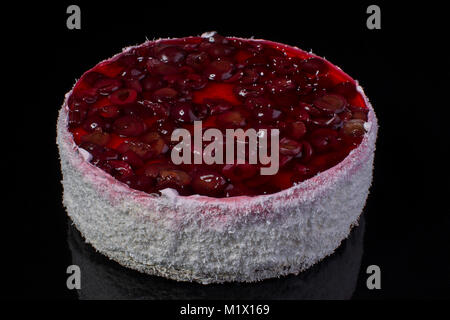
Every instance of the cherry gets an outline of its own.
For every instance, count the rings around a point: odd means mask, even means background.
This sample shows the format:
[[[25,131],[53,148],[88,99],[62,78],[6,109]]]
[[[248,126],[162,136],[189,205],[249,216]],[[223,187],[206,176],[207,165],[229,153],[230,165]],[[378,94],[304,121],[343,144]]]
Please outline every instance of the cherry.
[[[240,79],[240,83],[249,85],[257,83],[259,79],[265,75],[265,73],[267,73],[263,67],[248,67],[243,70],[242,75]]]
[[[367,121],[367,117],[368,109],[352,105],[348,105],[349,108],[353,114],[352,113],[352,118]],[[346,120],[348,120],[347,118]]]
[[[297,140],[303,137],[306,133],[307,129],[305,124],[301,121],[297,121],[289,123],[287,131],[289,136],[292,138]]]
[[[104,130],[108,128],[106,121],[100,117],[96,115],[95,115],[88,117],[84,122],[82,127],[84,127],[82,128],[88,132],[91,132],[99,128],[103,129]]]
[[[111,105],[107,105],[100,108],[99,113],[103,118],[115,118],[119,116],[120,114],[120,110],[117,106]]]
[[[321,74],[325,73],[328,69],[328,67],[325,61],[319,58],[314,58],[314,57],[307,60],[302,61],[300,65],[301,69],[305,72],[309,74]]]
[[[210,80],[215,80],[217,81],[229,79],[233,74],[235,68],[232,62],[227,60],[214,60],[206,67],[205,72],[205,76]]]
[[[264,86],[255,84],[254,85],[240,86],[236,86],[233,90],[237,97],[243,100],[244,99],[250,97],[256,97],[261,96],[265,93],[265,89]]]
[[[157,100],[162,101],[171,99],[177,96],[178,94],[178,92],[174,89],[169,87],[165,87],[157,90],[153,93],[153,98],[154,96]]]
[[[127,162],[120,160],[111,160],[107,162],[113,169],[115,175],[121,178],[125,178],[130,176],[133,175],[133,171],[131,167]]]
[[[211,45],[207,50],[208,53],[213,57],[223,57],[231,55],[235,50],[235,48],[229,45],[222,44],[218,43],[218,44]]]
[[[212,99],[208,98],[203,100],[204,103],[209,110],[209,113],[212,115],[219,114],[231,109],[233,107],[231,103],[229,101],[222,99]]]
[[[157,156],[162,153],[166,153],[168,151],[168,147],[166,143],[159,133],[157,132],[149,132],[145,134],[141,137],[142,141],[150,145],[154,156]]]
[[[272,107],[272,103],[269,99],[262,97],[249,97],[244,101],[245,106],[252,110],[254,110],[258,108],[270,108]]]
[[[196,69],[203,67],[205,64],[209,63],[210,59],[207,53],[205,52],[197,52],[189,54],[186,58],[186,64]]]
[[[121,161],[122,160],[128,163],[134,168],[138,168],[143,166],[144,164],[143,160],[133,151],[130,149],[131,150],[127,150],[121,157]]]
[[[346,98],[350,100],[356,96],[357,92],[356,86],[354,82],[350,81],[345,81],[336,85],[332,90],[335,93],[345,97]]]
[[[119,118],[113,122],[113,131],[119,135],[131,137],[138,136],[145,132],[146,126],[144,122],[138,117],[129,115]]]
[[[184,60],[186,56],[186,52],[183,50],[175,46],[171,46],[164,49],[159,52],[156,56],[164,63],[178,64]]]
[[[192,179],[189,175],[189,174],[185,172],[180,170],[170,169],[164,169],[159,172],[159,177],[158,175],[157,182],[158,186],[163,187],[161,188],[173,187],[177,188],[178,187],[183,187],[189,184],[191,184],[190,183]]]
[[[347,101],[342,96],[335,94],[327,94],[325,95],[320,97],[314,100],[314,105],[324,111],[330,113],[338,113],[342,111],[347,104]]]
[[[296,164],[294,168],[294,171],[301,176],[305,177],[309,177],[315,174],[315,173],[314,169],[310,166],[309,166],[302,164]]]
[[[232,183],[228,184],[224,190],[225,196],[228,197],[240,196],[247,195],[252,195],[256,193],[250,189],[243,184],[241,183],[235,183],[231,184]]]
[[[144,70],[141,70],[137,68],[130,68],[126,70],[120,75],[126,80],[142,80],[145,76],[146,74]]]
[[[246,121],[243,115],[238,111],[228,111],[219,115],[218,116],[218,121],[222,123],[222,124],[226,126],[241,127],[245,125]]]
[[[246,163],[244,164],[226,164],[222,169],[222,171],[223,175],[232,181],[241,181],[252,177],[257,174],[258,169],[256,166],[251,164]]]
[[[200,75],[192,73],[191,73],[187,75],[183,79],[179,80],[178,83],[182,88],[186,88],[190,89],[199,90],[203,88],[207,85],[207,79]]]
[[[298,105],[299,101],[299,97],[297,93],[295,91],[292,91],[277,95],[272,95],[271,98],[273,100],[274,104],[279,106],[282,107],[290,107]]]
[[[170,112],[171,118],[175,121],[179,122],[180,123],[190,123],[196,120],[197,120],[197,118],[194,113],[193,110],[192,105],[189,103],[185,102],[183,103],[178,103],[174,105],[172,105]]]
[[[125,183],[131,188],[142,191],[147,191],[152,189],[150,188],[154,186],[154,179],[144,175],[132,175],[121,178],[121,181]]]
[[[285,155],[290,155],[294,156],[298,155],[301,151],[302,149],[302,145],[294,140],[284,137],[279,142],[279,150],[280,154]]]
[[[267,85],[269,93],[270,92],[273,94],[282,94],[290,90],[296,89],[296,85],[292,80],[283,78],[277,78],[273,80],[271,80]]]
[[[274,186],[280,190],[286,189],[292,186],[293,184],[292,180],[293,176],[293,172],[280,172],[274,176],[271,180],[271,182]]]
[[[81,141],[86,142],[94,143],[94,144],[102,146],[106,146],[108,143],[110,139],[110,135],[107,133],[101,131],[103,130],[99,127],[98,129],[88,134],[84,135],[81,137]]]
[[[365,120],[357,119],[352,119],[347,121],[346,121],[343,126],[342,131],[345,135],[355,137],[359,137],[365,134],[364,121]]]
[[[342,121],[346,121],[352,118],[353,116],[352,112],[346,107],[345,107],[343,111],[340,114],[339,112],[339,117]]]
[[[137,97],[137,91],[132,89],[127,88],[123,88],[112,93],[109,97],[110,100],[112,104],[120,105],[127,104],[131,103],[135,101]]]
[[[160,102],[155,102],[146,100],[139,101],[139,103],[147,109],[151,114],[161,120],[164,120],[168,118],[170,113],[170,106],[164,103]]]
[[[335,130],[322,128],[324,129],[318,129],[313,132],[310,141],[315,150],[319,152],[324,152],[329,150],[335,146],[337,142],[337,133]]]
[[[334,126],[332,127],[339,128],[341,125],[341,120],[339,116],[335,114],[334,113],[331,117],[323,118],[313,118],[311,119],[311,123],[317,126],[322,127],[329,127]]]
[[[205,170],[195,175],[192,180],[192,186],[195,192],[202,195],[215,196],[221,193],[225,189],[226,183],[225,178],[216,172],[208,170]]]
[[[253,114],[257,120],[266,123],[271,123],[276,120],[280,119],[281,115],[282,117],[282,112],[279,110],[272,108],[268,106],[261,106],[253,109]]]
[[[91,89],[87,89],[81,90],[78,94],[82,101],[88,104],[92,104],[96,102],[98,98],[97,91],[97,89],[93,88],[89,88]]]
[[[313,154],[313,150],[312,147],[310,143],[306,141],[302,141],[302,161],[304,162],[308,162],[311,158]]]
[[[143,90],[142,86],[139,80],[126,80],[125,82],[125,86],[126,88],[135,90],[136,92],[141,93]]]
[[[124,141],[117,149],[117,151],[124,154],[128,151],[130,150],[132,151],[143,160],[149,160],[154,154],[154,153],[151,146],[150,145],[140,141]]]
[[[74,128],[79,126],[83,123],[87,116],[88,112],[88,107],[87,105],[83,103],[84,104],[72,105],[70,110],[69,111],[69,126],[70,128]]]
[[[146,91],[154,91],[163,87],[164,85],[163,81],[161,79],[154,77],[153,77],[148,76],[141,80],[142,89]]]
[[[150,57],[147,61],[146,66],[146,67],[148,71],[151,75],[169,75],[178,73],[178,71],[177,67],[166,63],[162,62],[158,59]]]
[[[108,95],[117,90],[121,87],[122,84],[120,80],[116,79],[108,78],[99,78],[93,85],[96,89],[97,87],[97,92],[101,95]]]
[[[367,121],[367,113],[362,111],[357,111],[353,113],[352,116],[353,119],[359,119],[365,121]],[[349,120],[348,118],[344,120]]]

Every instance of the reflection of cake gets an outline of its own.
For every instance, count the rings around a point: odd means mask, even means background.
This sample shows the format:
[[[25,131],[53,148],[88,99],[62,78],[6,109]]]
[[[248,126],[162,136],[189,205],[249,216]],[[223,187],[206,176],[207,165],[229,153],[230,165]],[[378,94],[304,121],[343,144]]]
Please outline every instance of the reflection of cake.
[[[302,271],[334,251],[356,223],[364,205],[371,181],[377,126],[376,117],[361,88],[346,74],[326,61],[296,48],[263,40],[228,39],[212,34],[203,37],[153,41],[129,49],[86,72],[67,96],[58,120],[58,143],[63,174],[64,202],[69,215],[87,240],[99,251],[123,265],[143,272],[180,280],[196,281],[204,283],[231,281],[254,281]],[[208,126],[224,130],[228,128],[279,128],[281,133],[280,148],[280,170],[275,176],[260,176],[254,165],[175,165],[170,162],[170,134],[175,127],[191,128],[193,120],[201,120]]]
[[[224,299],[228,300],[255,299],[281,300],[288,299],[347,299],[351,298],[356,286],[363,252],[363,240],[365,228],[365,218],[362,214],[358,227],[353,228],[348,239],[344,240],[342,244],[333,255],[325,259],[300,275],[283,277],[255,283],[235,283],[202,285],[195,283],[178,282],[144,274],[124,268],[100,255],[89,245],[85,243],[83,238],[73,225],[69,224],[68,229],[68,242],[72,257],[72,263],[79,266],[83,275],[81,289],[77,290],[79,299],[152,299]]]

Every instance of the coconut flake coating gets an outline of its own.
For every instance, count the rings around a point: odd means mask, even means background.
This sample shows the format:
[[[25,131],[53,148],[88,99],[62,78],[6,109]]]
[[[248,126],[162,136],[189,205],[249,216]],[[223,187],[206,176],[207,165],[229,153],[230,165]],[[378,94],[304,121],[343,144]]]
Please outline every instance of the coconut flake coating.
[[[356,224],[364,206],[372,179],[373,162],[377,129],[377,122],[373,109],[359,86],[369,109],[366,132],[360,145],[356,148],[339,164],[295,186],[277,193],[252,197],[211,198],[204,196],[180,196],[169,189],[163,191],[161,196],[157,197],[130,188],[105,172],[89,163],[74,141],[72,135],[68,130],[68,113],[67,98],[59,113],[57,128],[57,141],[60,155],[64,190],[63,201],[69,215],[88,243],[100,252],[124,266],[146,273],[183,281],[194,281],[206,284],[232,281],[251,282],[283,275],[299,273],[332,253],[348,235],[352,227]]]

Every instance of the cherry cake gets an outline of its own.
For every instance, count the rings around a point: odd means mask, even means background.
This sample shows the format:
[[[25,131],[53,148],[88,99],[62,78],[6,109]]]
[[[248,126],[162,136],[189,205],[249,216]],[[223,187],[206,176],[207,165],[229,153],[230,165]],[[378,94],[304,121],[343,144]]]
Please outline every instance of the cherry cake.
[[[226,37],[210,32],[198,37],[156,40],[128,48],[84,73],[66,97],[58,118],[57,137],[63,175],[64,201],[68,214],[87,241],[103,254],[125,266],[147,273],[177,280],[207,283],[231,281],[254,281],[300,272],[332,253],[347,236],[361,214],[371,184],[377,125],[375,114],[362,89],[355,80],[324,59],[295,47],[269,41]],[[279,130],[279,171],[273,175],[261,175],[261,164],[240,163],[210,164],[173,164],[170,154],[178,142],[170,139],[174,130],[181,127],[192,133],[195,121],[201,121],[203,130],[213,128],[225,133],[226,129]]]

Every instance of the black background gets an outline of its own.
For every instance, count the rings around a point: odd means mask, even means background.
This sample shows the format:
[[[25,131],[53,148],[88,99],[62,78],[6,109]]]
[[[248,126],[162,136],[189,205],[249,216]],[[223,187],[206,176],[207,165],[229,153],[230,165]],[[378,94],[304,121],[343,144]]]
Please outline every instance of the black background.
[[[373,2],[361,2],[357,4],[295,1],[291,2],[192,2],[181,4],[169,1],[164,3],[127,1],[120,3],[105,2],[94,5],[85,1],[62,2],[57,4],[24,5],[4,13],[12,18],[5,27],[4,50],[13,57],[3,58],[3,74],[11,88],[5,98],[12,98],[12,102],[4,102],[2,127],[5,133],[4,141],[13,143],[1,153],[7,165],[3,166],[4,185],[8,186],[4,203],[11,203],[2,212],[7,222],[2,227],[6,260],[2,258],[3,276],[2,298],[59,299],[77,299],[77,293],[66,289],[66,267],[72,263],[67,240],[67,217],[62,206],[59,162],[56,146],[56,118],[65,94],[84,71],[127,46],[144,42],[146,38],[173,37],[196,35],[213,30],[227,36],[264,38],[297,46],[325,57],[359,81],[375,108],[380,127],[377,145],[373,183],[365,211],[364,247],[358,281],[352,297],[356,299],[420,298],[450,298],[450,250],[449,239],[450,223],[448,206],[443,205],[448,194],[448,178],[444,178],[444,169],[449,161],[443,154],[449,147],[448,100],[449,71],[448,52],[444,45],[448,40],[449,27],[445,25],[444,9],[433,3],[421,6],[406,2],[397,6],[376,2],[381,8],[381,30],[368,30],[366,26],[366,8]],[[368,290],[366,286],[366,267],[372,264],[380,266],[382,273],[382,290]],[[66,25],[68,4],[81,5],[82,30],[67,30]]]

